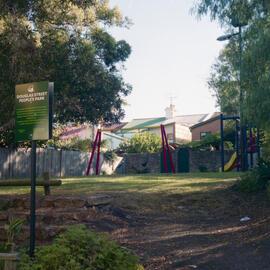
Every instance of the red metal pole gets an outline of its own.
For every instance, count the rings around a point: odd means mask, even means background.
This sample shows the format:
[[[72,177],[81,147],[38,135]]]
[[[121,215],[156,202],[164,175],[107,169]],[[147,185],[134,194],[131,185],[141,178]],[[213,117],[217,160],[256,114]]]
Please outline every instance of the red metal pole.
[[[164,127],[165,126],[161,125],[161,131],[162,139],[163,155],[163,162],[164,168],[166,173],[168,173],[167,161],[167,157],[166,152],[164,132],[165,132]]]
[[[96,168],[96,175],[99,175],[99,171],[100,157],[100,153],[101,139],[101,130],[99,130],[99,134],[98,145],[97,157]]]
[[[164,132],[165,140],[168,152],[171,166],[172,172],[175,173],[175,168],[172,157],[172,152],[171,154],[170,148],[168,142],[167,136],[164,128]]]
[[[93,160],[96,147],[98,138],[98,132],[97,132],[94,143],[93,148],[91,152],[91,154],[90,158],[86,172],[87,177],[88,176],[90,172],[91,167]]]

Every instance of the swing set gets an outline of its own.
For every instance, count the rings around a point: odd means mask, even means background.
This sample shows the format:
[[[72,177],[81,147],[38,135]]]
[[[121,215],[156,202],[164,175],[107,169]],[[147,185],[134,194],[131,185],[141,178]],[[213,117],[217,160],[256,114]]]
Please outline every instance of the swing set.
[[[102,133],[101,129],[98,129],[93,146],[91,153],[90,158],[86,172],[86,176],[89,176],[92,165],[94,158],[94,156],[97,148],[97,156],[95,172],[96,175],[99,175],[100,171],[100,155],[101,141],[101,137]]]
[[[176,173],[174,164],[173,162],[172,153],[169,145],[167,136],[166,131],[164,125],[161,125],[160,128],[161,128],[162,144],[163,160],[163,164],[165,172],[165,173],[169,173],[169,170],[168,165],[170,166],[171,170],[171,171],[174,175]],[[169,160],[168,158],[169,156]]]
[[[160,125],[161,130],[162,142],[163,163],[165,173],[170,173],[171,171],[174,175],[176,173],[175,166],[173,160],[172,154],[168,140],[166,132],[164,125]],[[85,175],[89,176],[94,160],[95,153],[97,152],[96,162],[95,167],[95,174],[98,175],[100,174],[100,157],[101,139],[102,133],[101,129],[98,129],[94,142],[87,168]]]

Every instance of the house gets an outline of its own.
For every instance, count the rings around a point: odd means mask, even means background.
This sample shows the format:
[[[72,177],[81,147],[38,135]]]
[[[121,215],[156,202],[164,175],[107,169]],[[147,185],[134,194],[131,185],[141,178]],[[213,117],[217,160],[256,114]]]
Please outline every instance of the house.
[[[79,125],[70,125],[66,126],[65,130],[62,132],[60,136],[59,135],[60,140],[66,140],[74,138],[79,138],[77,139],[84,140],[89,139],[94,140],[96,132],[97,132],[97,127],[92,125],[86,124],[83,124]],[[101,128],[102,130],[102,140],[106,140],[106,145],[108,149],[109,150],[113,150],[117,149],[120,144],[125,141],[125,138],[121,137],[114,133],[114,131],[116,131],[125,125],[127,123],[119,123],[121,124],[105,125]]]
[[[210,134],[215,134],[220,132],[220,113],[218,112],[216,112],[204,119],[198,123],[190,127],[190,128],[192,135],[192,141],[199,141],[203,139],[205,137]]]
[[[165,109],[165,117],[145,118],[135,119],[125,125],[121,128],[116,131],[116,134],[124,138],[128,139],[138,133],[143,132],[149,132],[161,136],[160,125],[164,125],[167,135],[169,143],[182,144],[187,143],[192,141],[192,133],[190,128],[195,125],[202,122],[212,118],[214,114],[204,114],[184,115],[176,116],[176,112],[175,105],[171,104],[170,106]]]

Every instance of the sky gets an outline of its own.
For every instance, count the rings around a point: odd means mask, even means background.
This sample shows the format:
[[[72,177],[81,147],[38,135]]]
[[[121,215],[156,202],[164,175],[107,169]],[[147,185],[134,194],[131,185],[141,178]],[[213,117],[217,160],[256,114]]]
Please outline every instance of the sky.
[[[126,114],[126,121],[136,118],[159,117],[165,116],[165,108],[170,105],[170,97],[174,97],[172,102],[176,105],[177,115],[204,113],[210,113],[218,110],[215,105],[215,101],[210,90],[207,85],[207,78],[209,78],[211,67],[224,44],[216,41],[217,37],[223,34],[216,22],[211,22],[207,17],[199,20],[190,11],[193,5],[193,0],[111,0],[111,6],[117,5],[125,16],[128,16],[134,24],[128,29],[122,28],[112,29],[111,32],[116,39],[124,39],[132,46],[132,53],[125,65],[123,75],[126,82],[132,85],[133,89],[132,93],[127,99],[128,104],[125,108]]]

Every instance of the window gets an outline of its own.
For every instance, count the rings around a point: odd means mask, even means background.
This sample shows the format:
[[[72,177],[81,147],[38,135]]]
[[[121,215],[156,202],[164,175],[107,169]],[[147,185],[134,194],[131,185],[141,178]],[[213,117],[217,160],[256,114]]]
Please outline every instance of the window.
[[[200,132],[200,138],[201,140],[205,138],[207,136],[211,134],[212,133],[208,131],[206,132]]]

